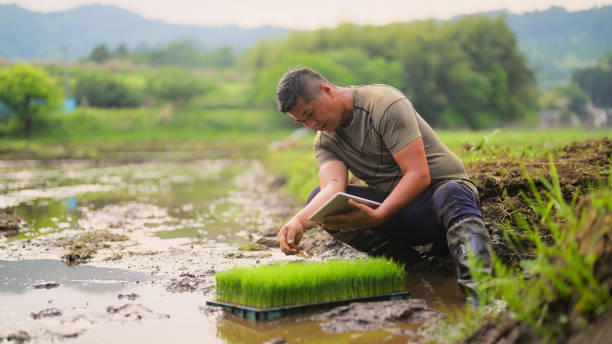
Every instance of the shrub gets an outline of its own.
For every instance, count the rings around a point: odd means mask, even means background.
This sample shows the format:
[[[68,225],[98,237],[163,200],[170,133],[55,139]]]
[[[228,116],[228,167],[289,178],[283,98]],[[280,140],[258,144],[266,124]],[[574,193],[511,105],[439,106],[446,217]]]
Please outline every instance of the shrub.
[[[150,77],[146,89],[150,93],[160,100],[169,101],[184,105],[188,103],[192,98],[203,94],[213,89],[213,84],[208,80],[200,76],[195,75],[183,69],[171,67],[167,67],[159,70]]]
[[[124,83],[115,77],[105,75],[101,73],[93,73],[79,78],[76,84],[74,94],[80,104],[86,104],[90,106],[106,108],[137,107],[140,102],[140,95],[138,91]]]

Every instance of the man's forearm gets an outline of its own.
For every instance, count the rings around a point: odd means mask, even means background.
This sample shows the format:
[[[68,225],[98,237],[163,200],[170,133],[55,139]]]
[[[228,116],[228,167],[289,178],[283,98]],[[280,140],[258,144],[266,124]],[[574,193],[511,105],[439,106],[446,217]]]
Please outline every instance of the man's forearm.
[[[390,194],[376,211],[381,220],[385,221],[412,202],[415,198],[429,186],[430,182],[430,178],[428,173],[423,173],[416,170],[407,173],[401,178],[399,182]]]
[[[313,227],[316,223],[307,219],[326,202],[334,196],[338,192],[346,192],[346,185],[338,181],[332,181],[327,184],[302,210],[295,215],[293,219],[299,221],[305,229]]]

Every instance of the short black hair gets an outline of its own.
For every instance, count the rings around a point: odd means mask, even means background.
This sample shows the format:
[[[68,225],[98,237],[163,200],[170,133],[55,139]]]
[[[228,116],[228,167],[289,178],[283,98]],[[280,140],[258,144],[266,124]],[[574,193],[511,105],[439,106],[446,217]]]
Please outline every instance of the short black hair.
[[[280,79],[277,90],[277,105],[278,111],[285,113],[289,112],[295,105],[299,97],[302,97],[305,102],[308,103],[318,94],[319,86],[323,81],[333,87],[335,87],[317,71],[304,67],[298,68],[290,68],[288,72]]]

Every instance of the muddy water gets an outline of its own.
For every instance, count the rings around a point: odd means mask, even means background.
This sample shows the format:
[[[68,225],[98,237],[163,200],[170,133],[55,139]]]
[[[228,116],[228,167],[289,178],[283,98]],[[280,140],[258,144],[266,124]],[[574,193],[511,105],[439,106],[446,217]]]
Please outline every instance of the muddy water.
[[[16,342],[35,342],[59,340],[74,342],[123,342],[144,341],[160,343],[172,340],[230,343],[257,343],[279,338],[292,342],[402,342],[418,339],[416,331],[422,322],[394,322],[382,329],[363,332],[332,333],[324,331],[319,320],[312,320],[311,315],[296,316],[267,323],[253,323],[205,306],[205,300],[214,298],[214,272],[234,265],[265,264],[300,257],[285,257],[278,249],[262,247],[252,252],[239,249],[272,231],[294,211],[292,203],[268,187],[270,179],[256,160],[217,160],[183,162],[107,163],[80,161],[57,161],[50,164],[35,162],[0,162],[0,211],[11,210],[25,220],[18,235],[0,237],[0,342],[9,338]],[[407,289],[436,309],[463,303],[453,276],[420,273],[407,276]],[[60,261],[78,245],[89,247],[92,254],[80,265],[70,268]],[[48,283],[49,288],[35,288],[36,283]],[[82,240],[84,233],[102,233]]]

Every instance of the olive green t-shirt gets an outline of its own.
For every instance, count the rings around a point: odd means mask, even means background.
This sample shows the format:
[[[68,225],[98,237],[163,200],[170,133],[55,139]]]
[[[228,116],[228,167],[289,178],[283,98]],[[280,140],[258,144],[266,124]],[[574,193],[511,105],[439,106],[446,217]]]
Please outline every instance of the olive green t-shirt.
[[[422,137],[431,179],[431,186],[433,187],[445,181],[453,180],[469,186],[477,196],[476,189],[468,177],[463,164],[440,140],[431,128],[415,110],[403,93],[388,85],[368,85],[353,87],[353,108],[352,117],[349,123],[336,129],[331,133],[319,131],[313,143],[314,154],[320,166],[330,161],[337,160],[344,162],[351,172],[382,196],[388,196],[404,174],[392,156],[418,137]]]

